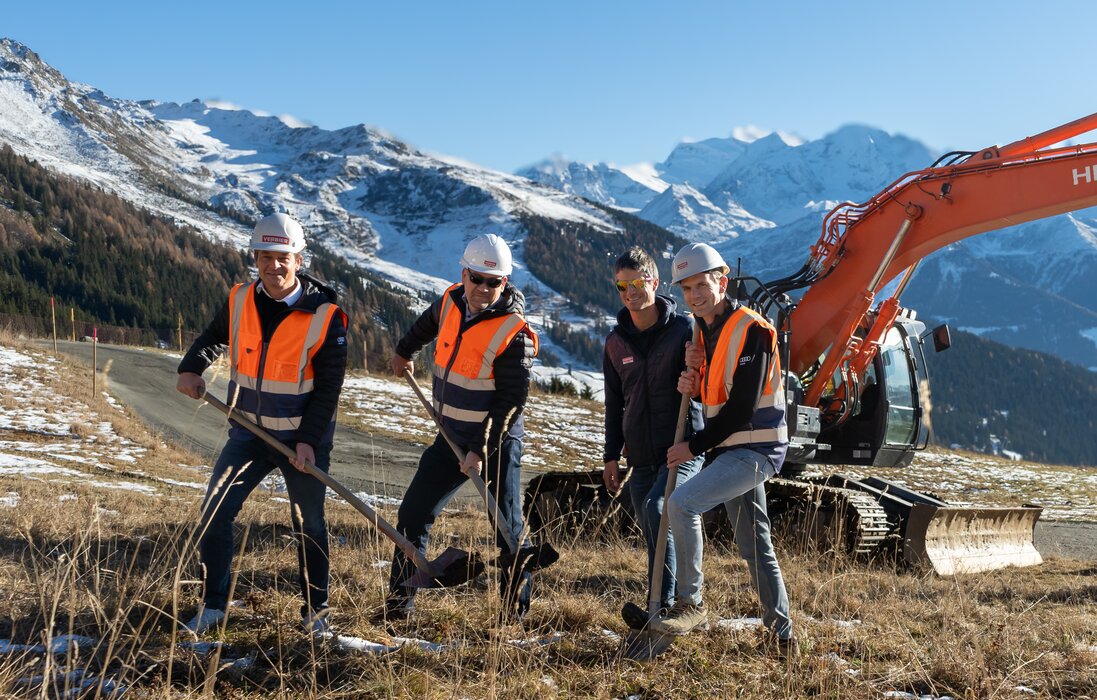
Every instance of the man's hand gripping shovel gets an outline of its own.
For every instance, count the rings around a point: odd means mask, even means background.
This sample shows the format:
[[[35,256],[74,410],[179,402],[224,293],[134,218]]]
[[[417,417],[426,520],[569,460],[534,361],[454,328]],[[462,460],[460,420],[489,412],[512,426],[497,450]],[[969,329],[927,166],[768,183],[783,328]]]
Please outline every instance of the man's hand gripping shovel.
[[[516,578],[522,573],[535,571],[550,566],[559,559],[559,554],[548,542],[535,546],[520,546],[510,531],[498,518],[498,506],[479,474],[467,475],[485,502],[488,516],[498,532],[506,541],[510,554],[499,557],[495,563],[502,569],[510,572]],[[409,368],[405,368],[403,374],[408,383],[434,421],[439,431],[451,448],[459,461],[463,461],[466,455],[446,432],[433,406],[422,391]]]
[[[665,562],[669,528],[668,503],[676,485],[677,475],[677,467],[669,468],[655,551],[652,578],[650,583],[648,605],[648,624],[637,630],[630,630],[623,643],[621,652],[624,657],[634,660],[650,660],[666,651],[674,641],[674,636],[651,630],[649,624],[659,615],[662,583],[666,566]],[[691,397],[683,395],[681,401],[674,441],[675,445],[684,439]],[[695,318],[692,342],[695,347],[700,339],[700,327]]]
[[[484,563],[475,555],[454,547],[449,547],[433,561],[429,561],[412,543],[368,505],[328,474],[306,462],[305,471],[328,486],[363,515],[383,534],[395,543],[415,565],[417,572],[402,584],[407,587],[422,588],[449,587],[464,584],[478,576],[484,570]],[[297,459],[296,453],[239,412],[205,392],[202,398],[234,421],[254,434],[293,462]]]

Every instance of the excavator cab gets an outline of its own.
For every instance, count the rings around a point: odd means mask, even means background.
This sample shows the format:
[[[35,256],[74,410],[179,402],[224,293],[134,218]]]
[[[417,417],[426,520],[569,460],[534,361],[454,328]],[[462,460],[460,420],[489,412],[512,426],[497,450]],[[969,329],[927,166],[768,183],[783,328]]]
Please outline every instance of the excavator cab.
[[[861,383],[858,402],[849,419],[836,426],[824,427],[818,439],[815,461],[830,464],[848,464],[896,467],[909,466],[915,451],[924,449],[930,437],[924,407],[924,389],[928,380],[924,350],[925,324],[911,318],[900,318],[888,331]]]

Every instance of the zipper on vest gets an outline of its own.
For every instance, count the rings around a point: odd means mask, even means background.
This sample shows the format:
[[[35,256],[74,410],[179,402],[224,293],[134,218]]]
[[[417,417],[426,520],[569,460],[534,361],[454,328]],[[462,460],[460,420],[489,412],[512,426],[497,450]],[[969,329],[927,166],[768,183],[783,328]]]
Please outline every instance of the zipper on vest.
[[[262,390],[262,386],[266,359],[269,346],[269,341],[264,340],[262,344],[256,380],[256,387],[255,391],[256,397],[256,408],[255,412],[257,425],[262,426],[262,408],[261,404]]]

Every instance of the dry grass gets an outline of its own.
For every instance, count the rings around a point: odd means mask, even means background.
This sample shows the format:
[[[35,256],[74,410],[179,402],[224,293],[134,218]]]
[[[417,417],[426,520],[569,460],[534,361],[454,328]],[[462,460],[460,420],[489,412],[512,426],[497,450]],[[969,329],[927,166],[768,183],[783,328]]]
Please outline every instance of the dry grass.
[[[643,603],[643,555],[634,538],[576,532],[555,542],[563,559],[537,576],[535,600],[525,628],[495,628],[496,600],[494,577],[484,576],[464,588],[421,592],[416,620],[395,630],[402,635],[446,645],[440,652],[409,645],[379,656],[308,641],[299,628],[295,546],[288,528],[288,505],[278,492],[258,490],[240,514],[241,543],[234,569],[238,573],[229,625],[209,638],[222,643],[213,650],[188,646],[176,623],[193,615],[198,596],[194,527],[201,491],[168,483],[202,481],[195,458],[164,444],[125,412],[65,380],[63,365],[51,390],[67,397],[92,429],[33,437],[42,453],[76,441],[87,456],[108,440],[97,424],[108,421],[114,435],[141,449],[136,463],[110,462],[106,450],[92,463],[71,464],[83,477],[0,472],[0,495],[17,493],[19,505],[0,508],[0,637],[15,644],[48,645],[63,635],[81,635],[91,641],[58,654],[18,650],[0,654],[0,695],[58,697],[92,677],[84,696],[125,685],[128,697],[155,697],[678,698],[880,698],[890,691],[960,698],[1097,697],[1097,565],[1054,559],[1041,566],[945,579],[848,562],[833,555],[779,549],[803,654],[787,664],[766,655],[759,630],[722,627],[680,640],[653,663],[620,658],[618,641],[605,632],[623,633],[617,611],[625,600]],[[332,542],[332,622],[339,633],[391,644],[392,635],[369,620],[382,598],[391,548],[352,509],[334,501],[328,509]],[[733,547],[712,542],[706,561],[706,601],[715,615],[726,619],[758,615],[756,597]],[[446,512],[433,531],[432,554],[450,544],[492,556],[491,535],[478,511]],[[128,491],[95,485],[109,477],[147,489]],[[0,428],[0,441],[32,442],[29,436]],[[5,412],[11,396],[0,395]]]

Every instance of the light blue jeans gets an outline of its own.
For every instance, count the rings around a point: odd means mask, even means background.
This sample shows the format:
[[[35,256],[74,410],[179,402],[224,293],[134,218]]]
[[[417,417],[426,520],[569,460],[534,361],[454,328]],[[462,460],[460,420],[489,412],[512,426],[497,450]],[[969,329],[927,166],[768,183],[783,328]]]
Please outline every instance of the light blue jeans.
[[[721,454],[697,474],[677,487],[669,501],[669,519],[676,547],[676,586],[679,600],[699,605],[702,599],[703,528],[701,514],[723,503],[726,507],[740,553],[746,563],[762,604],[764,625],[778,636],[787,640],[792,634],[788,598],[771,539],[771,526],[767,511],[764,481],[775,474],[774,466],[764,455],[747,448],[737,448]]]
[[[654,561],[664,500],[664,495],[669,472],[666,463],[655,466],[631,466],[631,474],[626,484],[635,518],[641,529],[647,546],[648,564],[649,600],[651,596],[650,586],[654,577]],[[668,533],[664,567],[659,598],[661,607],[668,607],[675,602],[674,573],[676,566],[674,542],[673,536]],[[678,466],[675,485],[676,489],[700,470],[702,458],[696,458]]]

